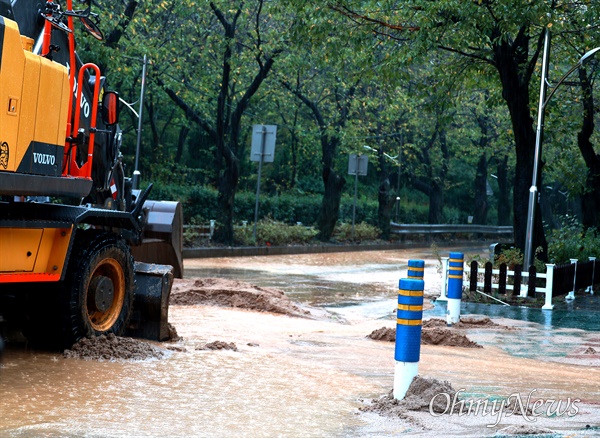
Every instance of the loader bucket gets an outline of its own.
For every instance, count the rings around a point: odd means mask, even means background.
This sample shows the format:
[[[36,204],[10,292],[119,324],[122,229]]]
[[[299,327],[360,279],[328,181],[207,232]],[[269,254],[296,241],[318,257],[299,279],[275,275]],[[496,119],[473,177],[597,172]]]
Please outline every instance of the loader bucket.
[[[170,340],[168,321],[168,312],[169,298],[173,280],[172,266],[135,262],[135,283],[133,309],[128,326],[124,335],[133,337],[159,341]]]
[[[140,262],[160,264],[173,266],[173,277],[182,279],[183,275],[182,242],[183,244],[183,221],[181,204],[177,202],[147,200],[143,206],[143,210],[147,212],[147,222],[143,230],[143,239],[141,245],[132,247],[132,253],[135,260]]]

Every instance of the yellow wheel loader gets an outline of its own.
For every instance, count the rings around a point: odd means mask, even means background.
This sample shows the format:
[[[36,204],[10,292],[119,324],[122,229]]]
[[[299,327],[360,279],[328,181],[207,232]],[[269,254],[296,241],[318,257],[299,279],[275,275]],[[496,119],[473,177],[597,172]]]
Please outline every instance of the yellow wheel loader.
[[[106,79],[95,64],[82,62],[75,50],[75,24],[80,23],[83,29],[99,39],[103,37],[98,27],[98,16],[90,11],[91,0],[41,1],[37,0],[0,0],[0,319],[6,326],[17,325],[31,343],[47,348],[66,348],[82,337],[111,333],[161,340],[168,339],[168,300],[173,277],[182,277],[182,211],[179,203],[147,200],[152,185],[144,191],[134,189],[130,178],[126,178],[120,150],[122,133],[118,125],[119,98],[116,92],[108,90]],[[74,1],[82,7],[74,10]]]

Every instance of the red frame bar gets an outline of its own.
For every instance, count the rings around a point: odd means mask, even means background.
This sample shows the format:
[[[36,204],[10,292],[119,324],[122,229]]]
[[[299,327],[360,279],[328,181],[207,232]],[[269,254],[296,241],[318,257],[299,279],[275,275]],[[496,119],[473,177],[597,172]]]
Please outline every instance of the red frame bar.
[[[61,277],[60,273],[55,274],[45,273],[0,273],[0,284],[9,283],[42,282],[58,282]]]
[[[81,99],[83,86],[84,74],[86,70],[90,69],[94,70],[96,77],[94,88],[93,100],[91,104],[92,108],[88,148],[87,155],[89,156],[86,162],[80,168],[76,161],[76,154],[69,153],[67,171],[70,176],[78,177],[82,177],[87,179],[91,179],[92,164],[94,149],[95,134],[97,118],[98,102],[100,86],[100,70],[98,66],[92,63],[86,63],[80,69],[78,75],[76,105],[71,136],[76,139],[79,128],[81,108]]]

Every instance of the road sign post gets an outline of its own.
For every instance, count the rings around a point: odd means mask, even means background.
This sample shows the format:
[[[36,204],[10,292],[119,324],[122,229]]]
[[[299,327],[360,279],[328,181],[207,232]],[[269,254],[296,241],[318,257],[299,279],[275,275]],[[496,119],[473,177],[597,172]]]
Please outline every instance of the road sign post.
[[[258,168],[255,210],[253,233],[253,239],[256,245],[257,237],[257,226],[259,206],[260,184],[261,180],[262,164],[264,162],[273,162],[274,160],[275,145],[277,126],[275,125],[254,125],[252,134],[251,161],[256,161],[259,163]]]
[[[348,167],[348,174],[355,176],[355,180],[354,201],[353,205],[352,228],[352,238],[354,241],[355,233],[355,225],[356,207],[357,199],[358,177],[359,175],[363,176],[367,176],[368,162],[368,155],[350,154],[349,158]]]

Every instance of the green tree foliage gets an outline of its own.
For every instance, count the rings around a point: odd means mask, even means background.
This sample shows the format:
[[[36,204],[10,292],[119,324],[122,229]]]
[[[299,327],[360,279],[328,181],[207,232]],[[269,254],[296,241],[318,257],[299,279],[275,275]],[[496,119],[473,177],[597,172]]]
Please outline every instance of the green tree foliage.
[[[410,31],[410,44],[406,44],[406,56],[410,58],[427,54],[433,50],[441,50],[457,55],[458,63],[443,63],[443,68],[464,76],[471,73],[488,74],[495,71],[511,118],[515,140],[516,163],[514,209],[515,240],[519,247],[524,247],[528,192],[533,164],[533,154],[535,139],[531,113],[530,85],[542,46],[544,28],[548,27],[553,5],[546,2],[518,3],[507,1],[492,2],[428,1],[414,0],[400,3],[392,2],[377,2],[366,9],[363,1],[360,7],[354,2],[337,2],[335,8],[350,18],[369,25],[372,31],[377,32],[381,27],[399,36],[395,39],[406,39],[405,34]],[[536,214],[537,231],[534,246],[547,247],[541,224],[541,214]]]
[[[145,8],[127,25],[136,50],[151,53],[153,68],[150,78],[157,90],[164,92],[183,113],[186,119],[202,130],[214,149],[214,179],[219,191],[219,207],[216,216],[222,225],[218,239],[232,243],[234,202],[240,176],[240,153],[244,136],[242,120],[254,97],[267,77],[282,48],[278,26],[270,21],[272,17],[268,9],[270,2],[258,1],[235,4],[225,1],[192,1],[170,2],[163,1],[147,2]],[[175,115],[171,105],[165,115],[164,96],[154,100],[152,92],[148,103],[154,147],[160,142],[160,128],[156,122],[157,117],[162,116],[164,130],[172,128]],[[181,148],[190,126],[180,120],[177,145]]]
[[[476,222],[506,224],[512,188],[516,244],[523,244],[528,194],[531,178],[541,43],[544,29],[552,28],[554,60],[550,77],[555,79],[593,45],[595,18],[592,9],[581,3],[488,1],[339,1],[328,3],[288,0],[278,2],[213,0],[147,1],[124,0],[119,2],[95,1],[107,39],[102,43],[86,38],[79,47],[84,59],[98,62],[114,87],[137,110],[141,80],[141,59],[145,53],[150,59],[144,113],[141,165],[143,178],[164,185],[187,185],[218,192],[218,203],[211,207],[222,226],[221,240],[232,241],[234,221],[239,222],[256,183],[256,165],[248,160],[252,124],[278,124],[276,162],[263,167],[263,193],[268,197],[322,195],[319,215],[314,214],[321,240],[329,240],[339,219],[347,219],[345,196],[353,194],[353,184],[345,184],[349,153],[370,153],[370,175],[359,180],[359,196],[378,200],[378,213],[370,216],[386,239],[395,205],[419,211],[413,217],[423,221],[423,202],[430,222],[463,221],[471,214]],[[549,106],[544,147],[546,186],[553,187],[551,192],[594,193],[594,171],[593,94],[578,87],[566,87]],[[126,156],[133,157],[138,119],[129,109],[121,114]],[[261,200],[261,213],[268,215],[273,206]],[[590,86],[596,77],[592,64],[587,71]],[[533,246],[544,245],[544,235],[539,234]],[[238,190],[249,191],[236,201]],[[488,196],[490,186],[498,203]],[[190,211],[210,212],[189,206]],[[489,218],[495,208],[498,219]],[[395,202],[402,192],[402,203]]]
[[[318,238],[325,241],[331,239],[339,214],[342,192],[346,182],[343,171],[336,167],[338,155],[350,147],[346,139],[353,130],[351,124],[356,115],[357,93],[367,65],[357,62],[356,53],[346,34],[331,32],[332,28],[340,26],[339,17],[324,8],[295,4],[291,43],[302,50],[289,52],[278,73],[282,85],[305,106],[307,113],[314,123],[321,152],[321,173],[324,189],[322,205],[317,221],[319,231]]]

